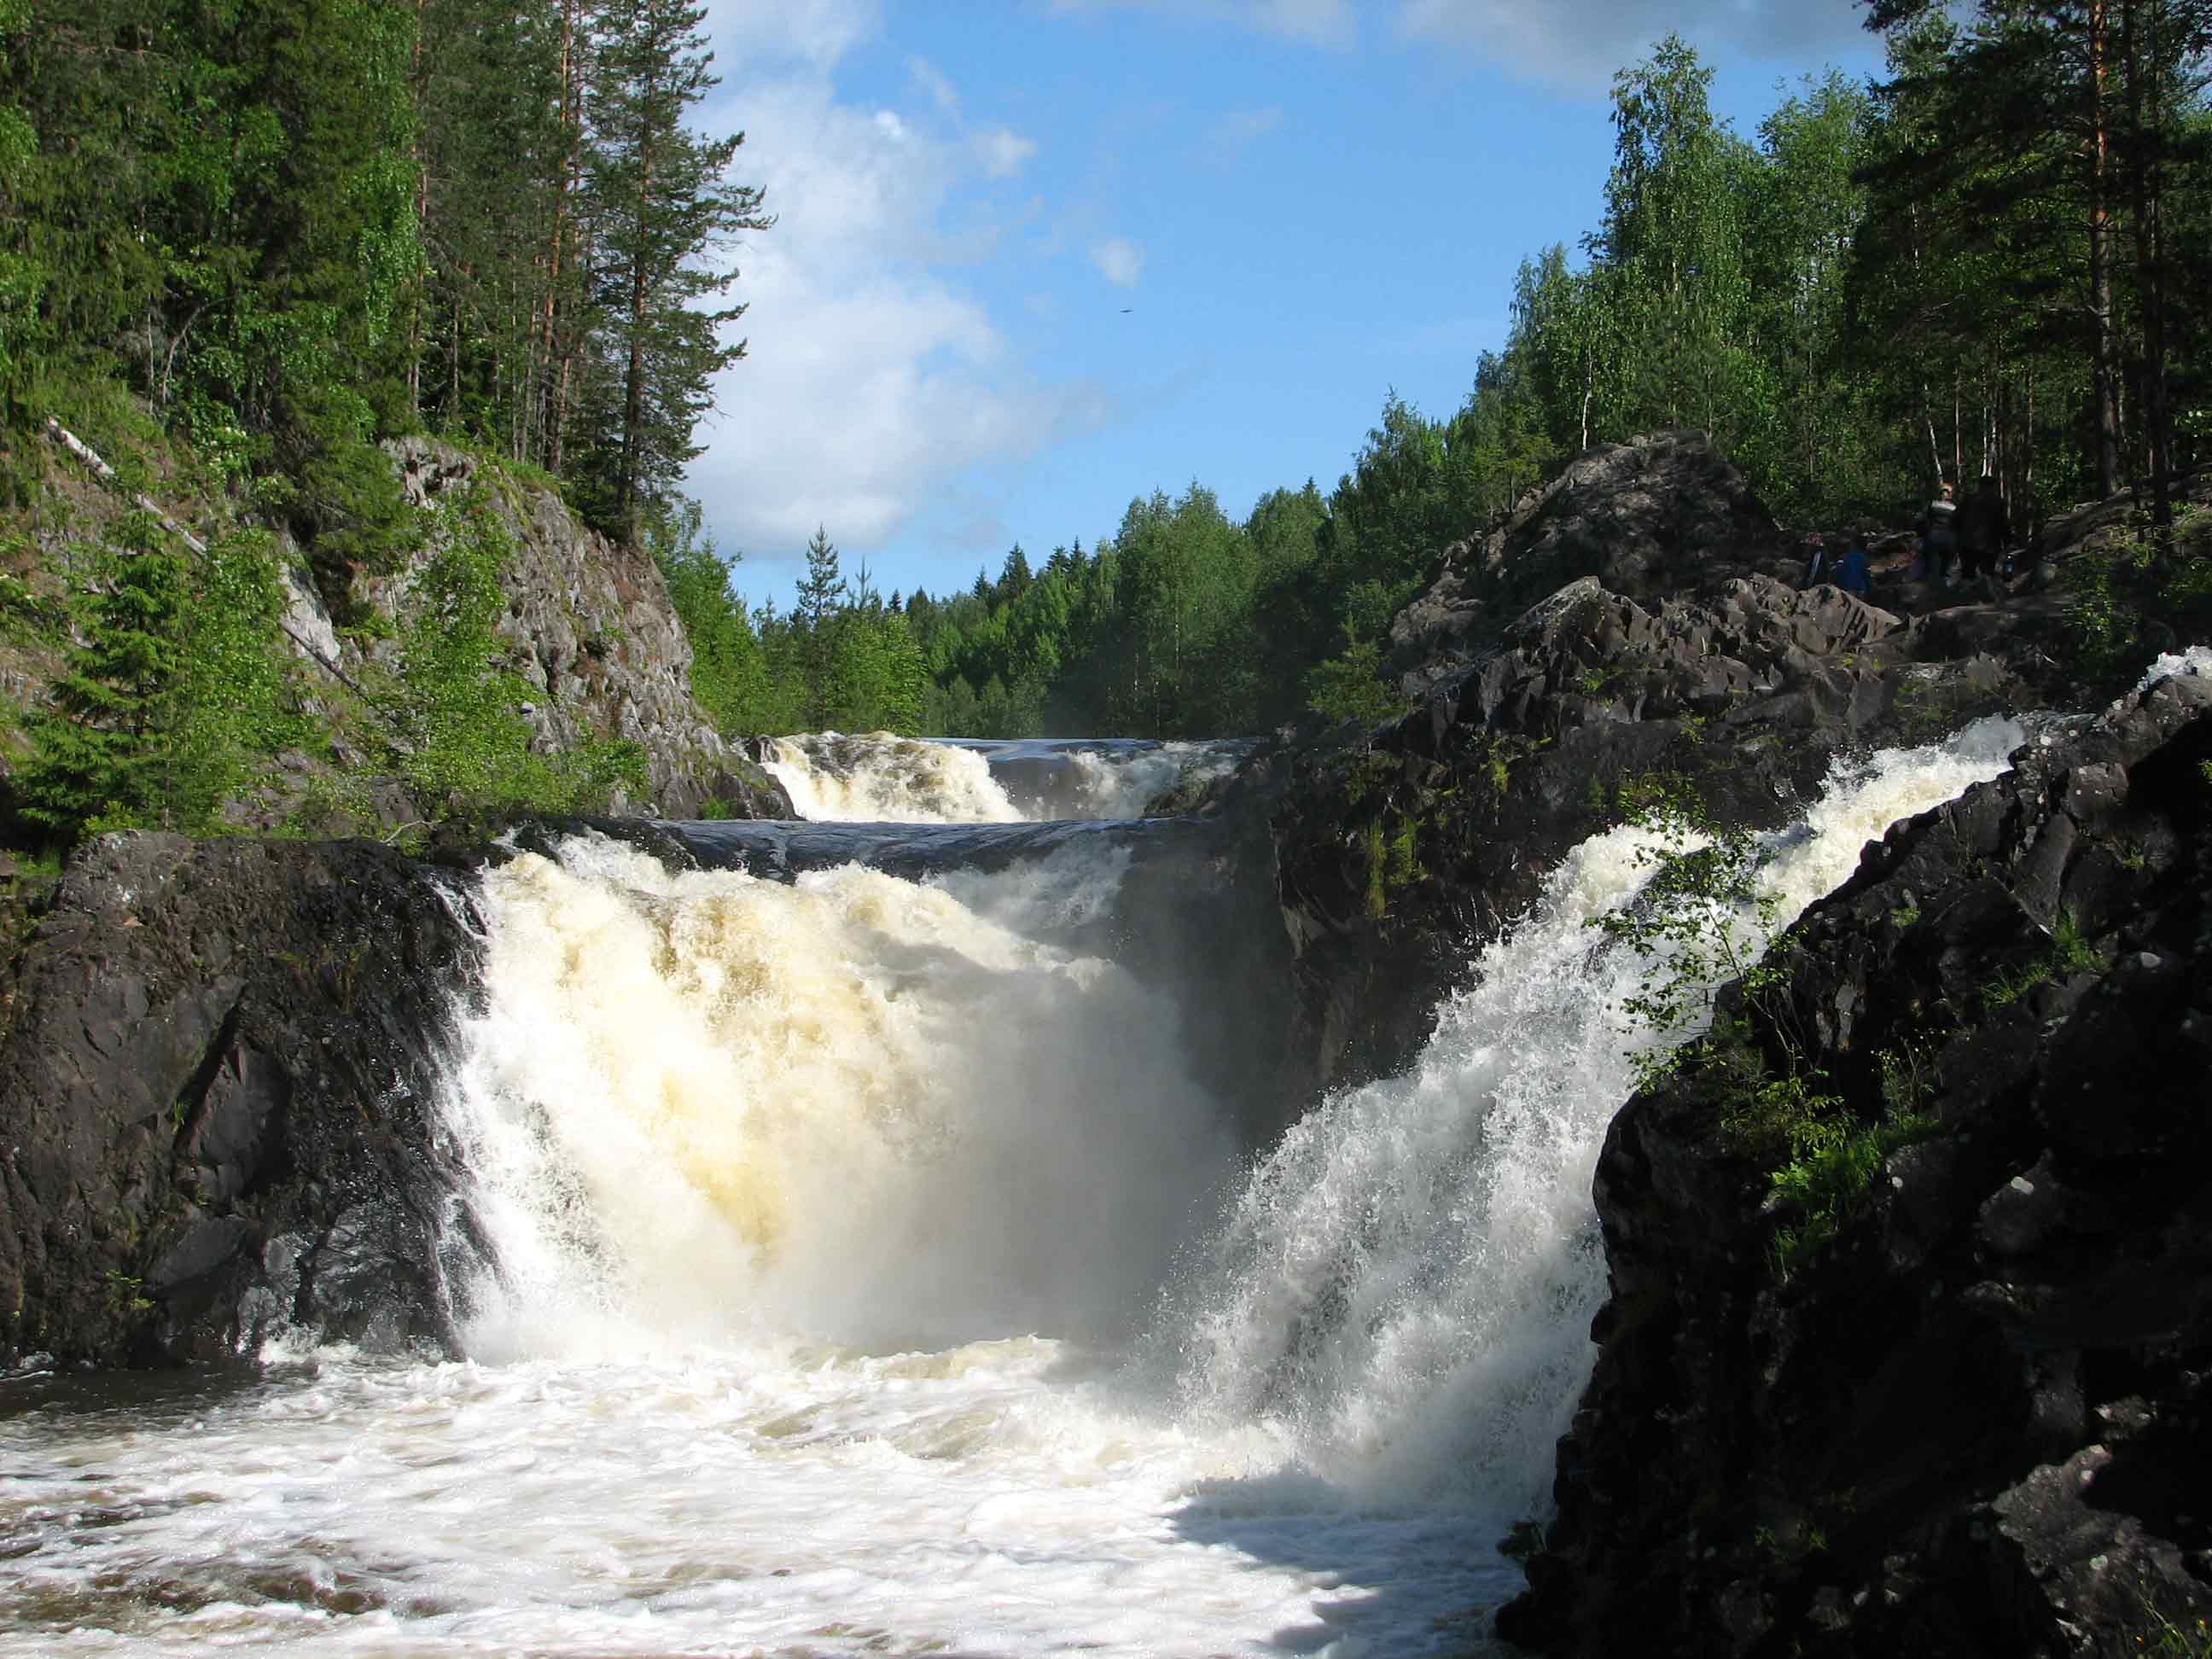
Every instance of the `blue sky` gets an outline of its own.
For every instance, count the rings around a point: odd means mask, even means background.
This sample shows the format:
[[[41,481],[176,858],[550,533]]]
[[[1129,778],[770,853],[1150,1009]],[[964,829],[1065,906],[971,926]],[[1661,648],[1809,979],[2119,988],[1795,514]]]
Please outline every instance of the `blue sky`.
[[[1109,534],[1133,495],[1203,482],[1240,518],[1264,489],[1316,478],[1326,490],[1349,464],[1391,387],[1431,415],[1458,406],[1483,349],[1502,344],[1517,262],[1594,228],[1611,158],[1609,79],[1671,27],[1716,69],[1715,104],[1748,137],[1787,81],[1832,64],[1856,74],[1878,65],[1856,0],[708,0],[721,86],[698,118],[713,132],[746,131],[733,176],[767,186],[778,225],[732,249],[750,355],[726,374],[689,483],[745,592],[785,603],[816,524],[886,590],[963,588],[1018,541],[1038,561],[1057,544]]]

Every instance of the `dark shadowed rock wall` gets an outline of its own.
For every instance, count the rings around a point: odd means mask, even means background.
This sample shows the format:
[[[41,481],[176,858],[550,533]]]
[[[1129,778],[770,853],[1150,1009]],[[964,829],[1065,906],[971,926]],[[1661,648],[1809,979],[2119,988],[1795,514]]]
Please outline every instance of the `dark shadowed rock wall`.
[[[321,1334],[386,1343],[446,1340],[453,1308],[441,1243],[467,1254],[467,1238],[446,1225],[455,1158],[431,1110],[452,1012],[479,960],[464,887],[371,842],[216,842],[132,834],[102,837],[73,860],[7,972],[0,1066],[0,1354],[128,1364],[230,1357],[288,1322]]]
[[[1631,1103],[1612,1127],[1595,1184],[1613,1278],[1596,1373],[1559,1455],[1557,1523],[1502,1632],[1538,1650],[1570,1654],[2106,1656],[2201,1652],[2212,1588],[2212,680],[2173,679],[2124,702],[2076,735],[2022,750],[2014,773],[1891,831],[1844,889],[1808,913],[1785,940],[1779,998],[1723,997],[1750,1046],[1727,1063],[1696,1063]],[[1795,1041],[1856,1122],[1871,1126],[1907,1098],[1933,1128],[1880,1164],[1826,1242],[1790,1257],[1775,1247],[1796,1216],[1723,1121],[1748,1075],[1780,1075]]]

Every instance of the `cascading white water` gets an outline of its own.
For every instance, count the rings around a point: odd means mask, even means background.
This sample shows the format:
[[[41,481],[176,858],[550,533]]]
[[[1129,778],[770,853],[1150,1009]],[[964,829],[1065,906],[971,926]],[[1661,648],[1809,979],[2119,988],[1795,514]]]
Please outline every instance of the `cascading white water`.
[[[1172,1007],[1115,966],[1068,948],[1069,927],[1109,902],[1126,854],[1076,847],[1042,864],[914,883],[849,866],[781,886],[732,874],[676,876],[628,851],[587,840],[488,877],[490,967],[447,1108],[478,1179],[469,1203],[500,1249],[500,1273],[477,1289],[466,1361],[279,1353],[259,1383],[103,1413],[63,1408],[0,1418],[0,1649],[195,1654],[219,1643],[287,1652],[584,1655],[1106,1652],[1124,1655],[1466,1652],[1516,1576],[1490,1545],[1541,1499],[1552,1445],[1589,1366],[1588,1320],[1601,1286],[1589,1195],[1590,1166],[1641,1037],[1618,1012],[1636,968],[1583,923],[1637,885],[1632,836],[1614,831],[1577,850],[1528,918],[1482,954],[1408,1074],[1325,1100],[1249,1173],[1224,1161],[1209,1106],[1183,1073]],[[1998,771],[2020,730],[1991,722],[1941,748],[1889,755],[1838,777],[1804,826],[1770,839],[1770,878],[1791,912],[1847,875],[1869,836]]]
[[[508,1270],[489,1295],[543,1344],[575,1339],[580,1301],[624,1315],[623,1342],[774,1329],[871,1346],[938,1346],[977,1335],[1097,1330],[1136,1311],[1232,1161],[1224,1125],[1180,1064],[1176,1007],[1107,961],[1076,957],[1037,939],[1040,924],[1097,903],[1119,880],[1128,854],[1075,852],[951,892],[850,866],[784,885],[733,872],[672,875],[647,855],[605,842],[574,842],[559,864],[527,855],[486,878],[493,926],[485,980],[489,1012],[475,1024],[459,1091],[463,1133],[474,1142],[489,1229]]]
[[[775,738],[763,768],[783,785],[800,817],[810,820],[895,823],[1019,823],[1025,816],[994,780],[985,757],[971,750],[883,732],[849,735],[830,732]]]
[[[1585,842],[1553,875],[1534,914],[1484,955],[1473,985],[1443,1008],[1436,1032],[1411,1073],[1335,1097],[1300,1121],[1245,1183],[1201,1270],[1169,1297],[1167,1324],[1180,1346],[1180,1381],[1188,1407],[1201,1422],[1277,1422],[1309,1468],[1347,1490],[1377,1498],[1456,1494],[1484,1502],[1503,1522],[1543,1508],[1552,1453],[1594,1358],[1586,1332],[1605,1288],[1589,1187],[1608,1121],[1632,1088],[1632,1054],[1656,1040],[1621,1012],[1649,971],[1642,957],[1605,942],[1586,919],[1630,900],[1650,871],[1636,854],[1650,833],[1622,828]],[[1804,823],[1764,839],[1761,884],[1778,898],[1772,925],[1781,927],[1850,874],[1865,842],[1893,823],[1999,773],[2026,734],[2014,721],[1983,720],[1939,748],[1893,753],[1838,771]],[[1759,920],[1747,911],[1736,924],[1756,939]]]
[[[1135,818],[1160,794],[1178,784],[1201,785],[1231,772],[1251,747],[1239,741],[1142,743],[1030,740],[977,743],[911,738],[884,732],[848,735],[832,732],[773,738],[764,768],[783,784],[799,817],[814,822],[968,823]],[[1025,770],[1019,786],[1002,782],[994,767],[1003,761]]]
[[[1079,750],[1070,757],[1078,775],[1077,805],[1082,817],[1101,819],[1127,818],[1139,816],[1152,800],[1174,786],[1199,786],[1233,772],[1243,752],[1238,748],[1192,742],[1169,742],[1128,757]]]

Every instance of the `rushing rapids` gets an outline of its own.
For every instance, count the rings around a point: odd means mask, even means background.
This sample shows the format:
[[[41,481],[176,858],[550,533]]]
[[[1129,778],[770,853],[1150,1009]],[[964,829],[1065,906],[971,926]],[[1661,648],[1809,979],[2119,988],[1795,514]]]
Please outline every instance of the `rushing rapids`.
[[[800,817],[805,820],[924,823],[1033,822],[1136,818],[1166,792],[1226,775],[1253,746],[1247,741],[1161,742],[1146,739],[936,740],[903,738],[884,732],[848,735],[832,732],[771,739],[763,764],[783,784]]]
[[[1264,1159],[1240,1165],[1220,1106],[1194,1078],[1176,999],[1117,962],[1097,923],[1129,879],[1129,840],[1093,830],[979,870],[912,853],[903,872],[787,854],[787,881],[737,867],[674,874],[636,852],[586,837],[483,878],[489,967],[442,1105],[475,1177],[465,1206],[498,1264],[472,1270],[463,1361],[279,1348],[251,1379],[17,1382],[0,1431],[0,1649],[100,1655],[245,1650],[373,1654],[1464,1652],[1517,1579],[1493,1542],[1542,1503],[1551,1450],[1589,1368],[1588,1319],[1602,1287],[1588,1190],[1594,1157],[1644,1036],[1620,1012],[1642,969],[1584,923],[1637,891],[1636,832],[1597,836],[1555,872],[1540,906],[1481,956],[1408,1073],[1321,1101]],[[2021,729],[1988,721],[1941,747],[1891,753],[1838,775],[1804,823],[1767,839],[1768,875],[1786,919],[1848,874],[1869,836],[2000,771]],[[845,785],[872,816],[902,790],[860,765]]]

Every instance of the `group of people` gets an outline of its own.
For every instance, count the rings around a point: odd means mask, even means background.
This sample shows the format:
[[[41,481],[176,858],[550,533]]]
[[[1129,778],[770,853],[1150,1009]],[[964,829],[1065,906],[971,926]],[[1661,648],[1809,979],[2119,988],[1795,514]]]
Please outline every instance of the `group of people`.
[[[1923,510],[1918,526],[1918,546],[1906,580],[1939,582],[1946,588],[1956,589],[1962,580],[1981,583],[1991,599],[2001,598],[2002,563],[2010,531],[2008,510],[1998,478],[1985,474],[1974,495],[1962,505],[1954,501],[1953,487],[1947,482]],[[1807,586],[1826,582],[1864,598],[1871,589],[1871,565],[1864,532],[1853,534],[1840,556],[1832,555],[1822,533],[1808,535]]]
[[[1919,579],[1941,581],[1947,589],[1960,586],[1960,579],[1984,583],[1994,599],[2010,530],[2008,513],[1998,478],[1984,474],[1975,494],[1962,507],[1954,501],[1951,484],[1941,484],[1938,497],[1929,504],[1922,517],[1920,556],[1916,562]]]

